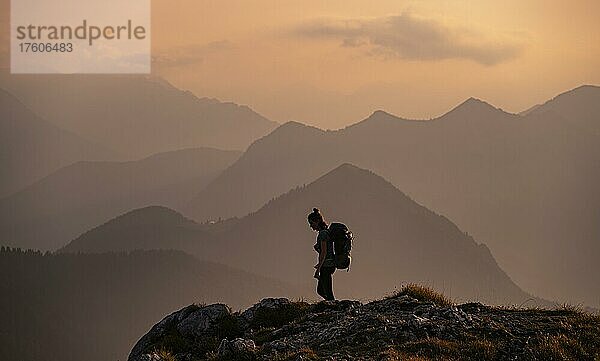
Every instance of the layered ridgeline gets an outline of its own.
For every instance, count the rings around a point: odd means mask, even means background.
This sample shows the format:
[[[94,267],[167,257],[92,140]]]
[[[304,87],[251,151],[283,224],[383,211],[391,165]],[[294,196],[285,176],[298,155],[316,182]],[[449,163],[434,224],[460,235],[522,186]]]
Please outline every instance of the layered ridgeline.
[[[87,159],[109,159],[115,156],[114,152],[91,142],[75,134],[60,128],[41,118],[13,96],[1,88],[0,91],[0,199],[32,183],[42,177],[62,167],[77,161]]]
[[[140,160],[123,162],[95,161],[78,162],[57,171],[19,192],[0,200],[0,239],[7,245],[46,250],[53,250],[64,245],[65,240],[72,239],[100,223],[107,221],[131,209],[157,204],[177,208],[196,194],[198,189],[206,185],[239,157],[240,151],[225,151],[208,148],[196,148],[157,154]]]
[[[519,304],[530,297],[511,281],[496,263],[488,249],[457,228],[451,221],[419,205],[382,178],[371,172],[345,163],[308,185],[291,191],[270,202],[258,211],[245,217],[212,224],[197,224],[168,209],[155,207],[138,210],[117,218],[86,233],[74,240],[61,251],[74,252],[100,252],[114,250],[168,248],[182,249],[201,257],[247,270],[254,273],[272,276],[292,283],[303,284],[311,280],[316,254],[312,247],[315,237],[307,225],[306,214],[315,206],[321,207],[326,217],[330,215],[348,224],[356,235],[353,264],[349,273],[339,271],[335,276],[335,292],[338,297],[369,298],[381,296],[405,282],[420,282],[434,286],[459,299],[474,299],[496,304]]]
[[[550,100],[542,104],[537,105],[524,112],[527,114],[538,114],[553,113],[562,117],[566,120],[578,120],[574,123],[570,121],[570,125],[578,128],[583,131],[598,135],[599,128],[598,125],[598,114],[600,114],[600,105],[598,98],[599,86],[585,85],[561,94]]]
[[[296,291],[284,283],[214,263],[200,261],[190,255],[173,251],[143,251],[126,254],[68,254],[54,255],[1,248],[0,255],[0,336],[0,360],[93,361],[124,360],[137,339],[165,314],[193,302],[226,302],[235,309],[249,306],[257,297],[296,297]]]
[[[193,254],[198,254],[202,244],[214,242],[215,238],[209,230],[210,226],[199,224],[185,217],[176,211],[163,206],[150,206],[131,211],[119,216],[84,233],[57,251],[57,253],[90,253],[123,252],[137,250],[170,249],[184,251]]]
[[[187,207],[187,214],[200,221],[220,217],[241,216],[258,209],[268,200],[287,191],[292,186],[305,184],[343,161],[372,169],[429,208],[444,214],[490,247],[502,266],[521,284],[543,296],[597,305],[600,288],[588,286],[596,283],[594,275],[599,273],[600,236],[600,189],[596,186],[600,181],[600,121],[600,87],[584,86],[563,94],[522,116],[507,113],[477,99],[469,99],[445,115],[429,121],[405,120],[378,110],[361,123],[336,131],[325,131],[293,122],[287,123],[251,145],[243,156],[202,191]]]
[[[207,98],[198,98],[188,91],[179,90],[162,79],[144,76],[127,76],[63,75],[9,76],[0,76],[0,84],[37,113],[57,125],[93,140],[134,159],[170,150],[203,146],[225,149],[243,150],[253,141],[272,130],[277,124],[256,113],[248,107]]]
[[[391,296],[363,304],[357,301],[327,301],[314,304],[303,302],[292,302],[285,298],[263,300],[242,312],[231,312],[224,304],[202,305],[190,305],[166,316],[141,337],[131,351],[128,361],[239,360],[350,360],[523,360],[527,361],[550,360],[594,360],[600,357],[600,317],[574,308],[564,308],[552,310],[490,307],[479,303],[455,304],[443,295],[417,285],[410,285]]]

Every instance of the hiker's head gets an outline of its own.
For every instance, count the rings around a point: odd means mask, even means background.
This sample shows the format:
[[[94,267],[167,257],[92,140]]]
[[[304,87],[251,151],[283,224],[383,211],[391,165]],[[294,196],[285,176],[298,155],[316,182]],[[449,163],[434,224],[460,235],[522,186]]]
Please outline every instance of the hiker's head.
[[[309,223],[310,227],[315,230],[321,230],[327,228],[327,225],[323,218],[318,208],[313,208],[313,212],[309,213],[307,218]]]

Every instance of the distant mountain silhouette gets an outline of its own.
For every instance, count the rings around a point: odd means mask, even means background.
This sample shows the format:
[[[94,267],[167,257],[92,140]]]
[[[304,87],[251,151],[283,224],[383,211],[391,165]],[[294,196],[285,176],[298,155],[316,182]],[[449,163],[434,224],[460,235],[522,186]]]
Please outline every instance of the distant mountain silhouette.
[[[349,275],[339,272],[336,288],[340,296],[366,298],[380,295],[402,282],[423,282],[435,286],[460,299],[476,299],[494,303],[523,302],[528,296],[515,285],[497,265],[486,246],[477,244],[446,218],[438,215],[419,205],[382,178],[371,172],[346,163],[306,186],[290,192],[270,202],[258,211],[243,218],[227,234],[218,234],[228,247],[213,241],[215,258],[257,273],[276,275],[286,280],[298,282],[310,273],[307,266],[316,263],[316,255],[310,246],[314,243],[315,234],[310,231],[305,219],[308,212],[315,206],[319,207],[329,221],[339,220],[348,224],[356,235],[354,254],[355,262]],[[220,252],[219,249],[237,249],[237,252]],[[202,251],[213,255],[209,248]]]
[[[431,121],[408,120],[396,117],[383,111],[377,111],[363,121],[338,131],[325,131],[295,122],[288,122],[252,144],[241,158],[203,190],[190,203],[187,210],[195,219],[202,220],[218,217],[240,216],[256,209],[269,199],[286,191],[291,186],[304,184],[336,164],[347,161],[371,166],[375,165],[388,173],[399,173],[397,168],[406,166],[399,161],[412,162],[415,167],[421,166],[420,159],[427,154],[416,154],[418,150],[453,142],[444,139],[448,136],[455,136],[454,141],[464,145],[468,136],[475,137],[486,131],[482,127],[495,121],[521,121],[520,117],[499,110],[484,102],[471,98],[438,119]],[[486,139],[472,139],[469,148],[485,147]],[[456,149],[455,151],[466,153],[472,149]],[[396,150],[403,150],[403,154],[395,154]],[[456,162],[466,163],[462,159]]]
[[[310,182],[339,164],[343,154],[336,151],[333,133],[295,122],[289,122],[280,126],[270,134],[254,142],[242,156],[242,157],[207,186],[199,192],[184,209],[187,214],[200,221],[235,216],[242,216],[257,209],[270,199],[287,191],[294,186]]]
[[[216,263],[201,261],[180,251],[151,251],[114,254],[46,254],[9,250],[2,248],[0,255],[0,307],[0,360],[93,361],[124,360],[135,341],[166,313],[190,303],[228,302],[235,308],[247,307],[258,297],[297,297],[298,293],[290,286],[270,278],[261,277]]]
[[[254,140],[272,130],[277,124],[258,114],[246,106],[205,98],[198,98],[188,91],[179,90],[162,79],[143,76],[47,75],[0,76],[0,84],[18,97],[21,101],[53,123],[118,151],[134,159],[169,150],[205,146],[223,149],[243,150]]]
[[[211,239],[211,235],[203,230],[202,226],[186,218],[179,213],[166,207],[158,206],[149,206],[128,212],[92,229],[78,237],[59,250],[59,252],[82,252],[91,253],[118,252],[142,249],[148,250],[155,249],[171,249],[187,251],[192,253],[197,251],[200,242]]]
[[[600,183],[600,144],[598,137],[600,112],[597,108],[600,103],[600,88],[587,86],[565,93],[525,116],[507,113],[477,99],[469,99],[441,117],[428,121],[406,120],[379,110],[359,123],[337,131],[325,131],[295,123],[287,123],[252,144],[240,159],[207,186],[186,207],[185,212],[198,221],[244,215],[257,209],[270,199],[285,192],[291,187],[303,185],[341,162],[349,162],[373,170],[429,208],[447,215],[459,226],[490,247],[500,263],[518,283],[540,295],[574,303],[584,302],[597,307],[600,288],[585,286],[595,283],[593,274],[600,273],[597,257],[600,252],[599,233],[600,188],[594,185]],[[557,109],[561,111],[541,111],[551,106]]]
[[[0,89],[0,155],[0,170],[0,199],[32,183],[42,177],[62,167],[77,161],[87,159],[108,159],[115,156],[115,153],[107,149],[51,124],[38,116],[5,90]]]
[[[258,211],[243,218],[214,224],[195,225],[167,210],[147,209],[136,211],[100,226],[75,240],[64,249],[73,252],[86,252],[105,251],[113,247],[120,251],[125,243],[130,249],[143,248],[182,248],[203,258],[245,269],[254,273],[273,276],[294,284],[305,284],[311,277],[317,254],[312,249],[315,236],[306,223],[306,214],[314,206],[320,207],[331,220],[340,220],[349,224],[357,236],[354,254],[355,262],[349,275],[341,271],[336,278],[336,291],[339,297],[353,297],[366,298],[379,296],[404,282],[421,282],[433,285],[460,299],[475,299],[495,303],[521,303],[529,297],[498,267],[487,247],[478,244],[448,220],[419,205],[382,178],[372,173],[345,163],[305,187],[296,189],[270,202]],[[158,216],[178,221],[157,221]],[[136,215],[146,215],[146,220],[140,221]],[[152,226],[157,223],[166,224],[165,228]]]
[[[582,130],[598,135],[600,131],[600,127],[598,122],[600,111],[600,87],[592,85],[584,85],[561,94],[529,111],[532,113],[543,114],[549,112],[557,114],[562,117],[573,126],[578,127]]]
[[[503,116],[507,114],[507,113],[500,109],[495,107],[488,103],[480,99],[471,97],[444,115],[447,118],[449,115],[470,117],[478,115],[484,115],[488,116],[494,113],[498,114],[499,116]]]
[[[61,169],[19,192],[0,201],[0,237],[5,243],[14,246],[42,249],[56,249],[90,228],[131,209],[151,205],[162,205],[177,208],[191,197],[239,157],[240,151],[225,151],[208,148],[196,148],[157,154],[139,161],[119,162],[79,162]]]

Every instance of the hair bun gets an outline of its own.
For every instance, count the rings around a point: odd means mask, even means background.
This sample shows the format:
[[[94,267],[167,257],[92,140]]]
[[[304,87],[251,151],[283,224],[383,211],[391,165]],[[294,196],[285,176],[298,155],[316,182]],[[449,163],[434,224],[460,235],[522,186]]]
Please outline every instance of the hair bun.
[[[316,213],[320,213],[319,209],[317,208],[313,208],[313,212]]]

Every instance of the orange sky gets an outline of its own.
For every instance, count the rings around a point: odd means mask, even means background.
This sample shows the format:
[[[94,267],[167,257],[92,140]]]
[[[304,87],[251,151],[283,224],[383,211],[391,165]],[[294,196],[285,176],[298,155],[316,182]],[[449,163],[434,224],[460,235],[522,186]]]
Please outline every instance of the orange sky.
[[[591,0],[570,1],[514,0],[492,1],[444,1],[268,0],[218,0],[153,0],[152,11],[153,73],[164,77],[179,87],[191,90],[198,96],[207,96],[249,105],[262,114],[276,121],[297,120],[327,128],[335,128],[360,120],[376,109],[383,109],[403,117],[418,118],[435,117],[470,96],[478,97],[506,110],[516,112],[581,84],[600,84],[600,2]],[[3,41],[7,39],[7,0],[2,0]]]

